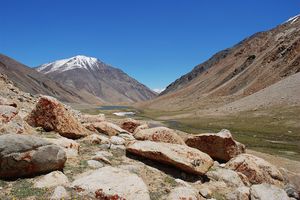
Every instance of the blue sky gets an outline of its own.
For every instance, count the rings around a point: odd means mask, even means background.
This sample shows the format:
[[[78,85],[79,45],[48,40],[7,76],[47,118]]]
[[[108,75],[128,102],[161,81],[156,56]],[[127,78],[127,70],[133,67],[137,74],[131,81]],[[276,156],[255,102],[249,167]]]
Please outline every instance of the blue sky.
[[[0,0],[1,9],[0,16],[0,52],[13,58],[31,67],[59,59],[70,57],[78,54],[96,57],[113,66],[120,68],[134,78],[152,88],[163,88],[173,81],[189,71],[196,65],[204,61],[218,51],[231,46],[248,36],[256,32],[270,29],[286,20],[290,17],[300,13],[300,0],[294,0],[149,0],[25,0]]]

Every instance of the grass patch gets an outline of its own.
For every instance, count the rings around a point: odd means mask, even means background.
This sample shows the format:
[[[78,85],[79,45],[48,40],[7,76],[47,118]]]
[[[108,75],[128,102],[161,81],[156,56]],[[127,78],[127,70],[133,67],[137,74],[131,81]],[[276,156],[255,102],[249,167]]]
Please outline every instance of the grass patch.
[[[167,176],[164,178],[164,183],[166,183],[173,187],[177,186],[177,183],[173,177]]]
[[[4,187],[8,184],[7,183],[6,181],[0,180],[0,187]]]
[[[223,129],[229,129],[232,133],[235,139],[240,142],[245,144],[248,148],[254,150],[284,157],[294,160],[300,160],[300,120],[299,115],[300,111],[300,107],[282,107],[280,108],[274,108],[266,110],[252,111],[244,112],[223,116],[196,116],[193,118],[187,118],[162,121],[165,125],[171,128],[180,130],[192,134],[212,132],[217,132]],[[154,119],[162,115],[164,112],[156,111],[145,111],[144,114],[150,118]],[[169,112],[164,114],[170,116],[179,114],[179,112]]]
[[[14,184],[12,190],[11,189],[11,194],[14,198],[18,199],[22,199],[33,196],[38,197],[36,198],[41,199],[43,198],[38,198],[43,196],[47,193],[47,189],[33,188],[33,184],[25,179],[20,179]]]

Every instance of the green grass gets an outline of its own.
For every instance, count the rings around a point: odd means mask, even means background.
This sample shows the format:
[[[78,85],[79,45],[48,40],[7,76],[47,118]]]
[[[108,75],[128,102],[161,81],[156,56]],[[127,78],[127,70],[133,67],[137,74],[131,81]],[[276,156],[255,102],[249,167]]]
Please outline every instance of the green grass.
[[[17,180],[15,184],[14,183],[13,187],[11,191],[11,195],[15,198],[18,199],[22,199],[33,196],[37,197],[38,200],[40,196],[41,197],[43,196],[47,193],[47,189],[33,188],[33,184],[25,179],[19,179],[21,180]]]
[[[217,132],[223,129],[229,129],[236,140],[246,145],[250,149],[284,157],[294,160],[300,160],[300,106],[296,107],[283,107],[254,111],[242,112],[237,114],[233,114],[224,116],[213,116],[209,117],[201,116],[196,116],[192,118],[185,118],[173,120],[160,120],[162,116],[166,116],[170,119],[174,116],[180,115],[190,111],[185,110],[164,112],[166,111],[151,110],[147,109],[143,110],[132,108],[120,110],[121,111],[133,111],[137,113],[133,118],[140,120],[155,120],[160,121],[170,128],[176,129],[193,134],[209,132]],[[120,118],[112,114],[116,110],[101,110],[92,109],[82,111],[92,114],[104,113],[109,118]]]
[[[168,120],[162,121],[165,125],[171,128],[176,129],[193,134],[209,132],[217,132],[223,129],[229,129],[236,140],[246,145],[247,148],[263,152],[288,158],[294,160],[300,160],[300,119],[299,115],[300,111],[300,107],[290,107],[286,108],[283,107],[279,108],[273,108],[268,110],[252,111],[224,116],[213,116],[211,117],[199,116],[192,118],[187,118],[172,120]],[[177,112],[172,112],[150,111],[148,110],[141,113],[143,118],[155,119],[162,116],[166,116],[171,117],[182,113],[181,111]]]
[[[164,179],[164,183],[166,183],[170,185],[172,187],[178,186],[177,185],[177,183],[174,178],[170,176],[166,176]]]

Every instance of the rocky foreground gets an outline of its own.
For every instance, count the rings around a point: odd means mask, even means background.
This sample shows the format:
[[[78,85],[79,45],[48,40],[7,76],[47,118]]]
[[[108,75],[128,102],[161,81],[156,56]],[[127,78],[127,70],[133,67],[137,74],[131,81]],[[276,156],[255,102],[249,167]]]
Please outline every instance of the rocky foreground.
[[[164,127],[149,127],[148,123],[126,118],[117,124],[110,122],[102,114],[96,115],[83,114],[68,107],[52,97],[44,96],[33,96],[17,89],[6,77],[0,75],[0,187],[0,199],[92,199],[115,200],[163,199],[178,200],[226,199],[233,200],[285,200],[299,199],[300,184],[295,177],[300,176],[296,174],[289,178],[291,173],[284,169],[275,166],[263,159],[250,154],[246,154],[244,145],[234,140],[229,130],[223,130],[218,133],[211,133],[195,135],[181,134],[177,131]]]

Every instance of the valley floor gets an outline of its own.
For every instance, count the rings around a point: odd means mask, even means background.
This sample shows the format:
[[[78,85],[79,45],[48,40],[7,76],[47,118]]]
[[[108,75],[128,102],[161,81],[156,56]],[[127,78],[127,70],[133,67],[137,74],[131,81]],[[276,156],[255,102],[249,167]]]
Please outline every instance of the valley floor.
[[[289,107],[275,107],[271,109],[266,109],[247,111],[234,113],[234,112],[229,113],[214,111],[216,112],[199,111],[195,112],[191,111],[185,111],[169,112],[154,110],[143,110],[135,108],[128,108],[118,111],[133,111],[137,114],[133,118],[141,120],[152,121],[163,124],[171,128],[194,134],[212,132],[217,132],[223,129],[229,129],[236,140],[246,145],[247,148],[255,151],[283,157],[292,160],[300,161],[300,119],[298,113],[300,113],[300,106],[291,106]],[[100,110],[112,119],[117,119],[121,118],[111,114],[117,110]],[[100,112],[100,111],[94,108],[81,109],[82,111],[95,114]]]

